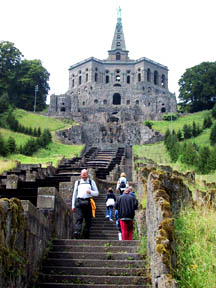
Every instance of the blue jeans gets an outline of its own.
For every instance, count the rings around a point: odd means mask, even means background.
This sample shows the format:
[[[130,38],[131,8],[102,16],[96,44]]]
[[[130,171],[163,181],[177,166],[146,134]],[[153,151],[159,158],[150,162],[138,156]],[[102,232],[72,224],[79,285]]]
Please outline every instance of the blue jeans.
[[[110,206],[106,207],[106,216],[109,216],[109,219],[112,219],[112,216],[113,206]]]

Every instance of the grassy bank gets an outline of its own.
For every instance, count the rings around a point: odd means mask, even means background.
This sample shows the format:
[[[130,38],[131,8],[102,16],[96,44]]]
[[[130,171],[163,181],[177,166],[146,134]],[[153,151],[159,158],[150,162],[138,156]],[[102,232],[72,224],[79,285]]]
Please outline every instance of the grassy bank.
[[[215,222],[216,216],[216,211],[212,209],[200,208],[195,209],[188,209],[182,212],[178,219],[175,220],[175,236],[177,245],[176,250],[178,256],[177,261],[177,268],[175,272],[176,278],[178,281],[180,288],[190,287],[195,288],[202,288],[206,287],[211,288],[215,288],[216,282],[216,226]]]
[[[51,161],[54,166],[57,166],[60,159],[64,157],[68,158],[72,158],[76,156],[79,156],[83,148],[83,145],[67,145],[54,143],[50,143],[47,148],[48,149],[41,149],[37,152],[32,155],[34,156],[27,156],[20,154],[14,154],[4,158],[4,161],[8,160],[7,161],[12,164],[13,162],[18,161],[24,164],[31,164],[38,163],[42,164],[42,166],[46,167]]]

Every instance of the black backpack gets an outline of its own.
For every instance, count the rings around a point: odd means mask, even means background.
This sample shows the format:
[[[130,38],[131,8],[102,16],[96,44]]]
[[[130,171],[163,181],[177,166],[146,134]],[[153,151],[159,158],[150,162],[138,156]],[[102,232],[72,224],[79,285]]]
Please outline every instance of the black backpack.
[[[126,188],[126,184],[125,181],[121,181],[119,188],[122,189]]]

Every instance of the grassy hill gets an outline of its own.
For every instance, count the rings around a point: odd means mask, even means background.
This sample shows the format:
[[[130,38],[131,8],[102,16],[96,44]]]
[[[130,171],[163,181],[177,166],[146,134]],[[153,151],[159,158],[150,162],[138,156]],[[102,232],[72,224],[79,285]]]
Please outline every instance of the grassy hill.
[[[134,156],[136,156],[140,159],[137,161],[145,161],[142,159],[143,157],[151,159],[160,165],[170,165],[174,169],[183,172],[194,170],[194,167],[190,167],[178,161],[176,163],[172,163],[165,147],[162,141],[160,143],[144,145],[134,145],[133,150]],[[203,121],[205,117],[211,111],[202,111],[196,113],[190,114],[183,116],[174,121],[151,121],[153,124],[153,129],[158,131],[163,134],[164,134],[167,129],[173,130],[173,128],[176,132],[180,129],[182,129],[185,124],[192,126],[193,120],[202,127]],[[190,141],[195,143],[199,146],[211,146],[209,139],[211,129],[206,129],[198,136],[185,141]],[[198,181],[205,180],[208,182],[215,182],[216,172],[204,175],[197,175],[196,177]]]
[[[12,168],[16,166],[16,161],[20,161],[22,163],[40,163],[45,166],[50,162],[51,162],[56,166],[61,158],[64,156],[67,158],[71,158],[77,155],[79,155],[83,148],[83,145],[67,145],[59,143],[58,139],[56,139],[55,134],[55,130],[65,129],[77,124],[67,119],[63,121],[50,117],[33,113],[28,112],[20,109],[16,109],[13,113],[20,124],[26,127],[36,128],[40,127],[42,132],[45,128],[49,128],[52,134],[53,142],[48,145],[47,149],[41,149],[30,157],[19,154],[13,154],[6,157],[0,157],[0,174],[5,170]],[[0,133],[6,141],[11,135],[15,140],[17,146],[25,144],[32,136],[29,136],[24,134],[11,131],[6,129],[0,128]]]

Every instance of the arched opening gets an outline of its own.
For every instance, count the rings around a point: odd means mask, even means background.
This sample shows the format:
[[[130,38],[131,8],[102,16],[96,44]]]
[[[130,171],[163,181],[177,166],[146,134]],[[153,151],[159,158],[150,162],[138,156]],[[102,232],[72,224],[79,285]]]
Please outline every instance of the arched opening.
[[[147,70],[147,81],[150,82],[151,82],[151,71],[149,67]]]
[[[98,74],[96,72],[95,74],[95,82],[97,82],[98,78]]]
[[[136,100],[135,104],[136,102],[136,105],[139,105],[139,100]]]
[[[117,84],[119,83],[112,85],[115,87],[121,87],[121,84]]]
[[[161,85],[164,89],[165,87],[165,76],[166,75],[162,74],[161,81]]]
[[[116,54],[116,60],[120,60],[120,53],[118,51]]]
[[[61,107],[61,112],[65,112],[65,107]]]
[[[157,85],[158,85],[158,71],[154,71],[154,84]]]
[[[164,107],[162,107],[161,110],[162,113],[165,113],[166,112],[166,108]]]
[[[127,84],[130,84],[130,76],[128,74],[127,79]]]
[[[103,100],[103,104],[106,105],[107,104],[107,100],[105,100],[107,99]]]
[[[79,85],[81,85],[82,81],[82,76],[79,76]]]
[[[141,82],[141,73],[138,73],[138,82]]]
[[[121,95],[119,93],[115,93],[113,96],[113,105],[120,105],[121,103]]]
[[[106,75],[106,79],[105,82],[106,84],[109,83],[109,75]]]

